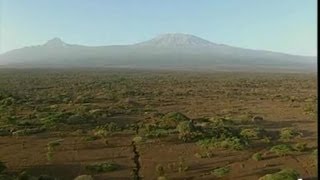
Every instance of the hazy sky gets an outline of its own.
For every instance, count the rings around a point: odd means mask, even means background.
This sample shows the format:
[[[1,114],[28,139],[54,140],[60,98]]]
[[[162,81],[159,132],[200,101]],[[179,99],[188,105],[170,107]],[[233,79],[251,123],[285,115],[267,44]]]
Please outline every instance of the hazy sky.
[[[42,44],[54,37],[61,37],[66,43],[89,45],[99,45],[128,44],[146,40],[160,34],[174,32],[189,33],[217,43],[222,43],[246,48],[261,49],[304,55],[316,55],[317,37],[316,0],[0,0],[0,53],[13,49],[20,48],[25,46]]]

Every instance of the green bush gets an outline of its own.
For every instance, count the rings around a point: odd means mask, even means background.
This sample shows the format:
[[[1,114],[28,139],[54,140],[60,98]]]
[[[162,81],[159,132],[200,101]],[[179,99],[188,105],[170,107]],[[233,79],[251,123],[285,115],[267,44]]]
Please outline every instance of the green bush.
[[[231,126],[235,125],[235,123],[232,119],[228,118],[210,118],[209,120],[213,125],[214,126]]]
[[[62,141],[63,143],[63,139],[60,139],[52,141],[47,144],[47,147],[49,151],[53,151],[55,147],[62,145],[61,144]]]
[[[283,128],[282,130],[281,128],[280,135],[280,139],[282,140],[286,140],[286,141],[294,138],[298,136],[299,136],[303,135],[296,130],[297,129],[289,128]]]
[[[221,139],[215,138],[199,140],[197,143],[200,147],[207,149],[214,149],[218,148],[227,149],[241,150],[245,149],[248,144],[248,143],[246,140],[235,137],[230,137],[232,138],[219,138]]]
[[[188,167],[187,165],[184,158],[180,156],[179,158],[178,167],[178,172],[181,172],[179,173],[187,171],[189,169],[189,165]]]
[[[213,158],[214,156],[215,155],[211,152],[199,152],[201,153],[197,153],[196,152],[195,157],[200,158]]]
[[[51,127],[57,125],[59,123],[65,123],[68,118],[73,115],[73,114],[69,112],[67,113],[61,112],[55,113],[57,112],[51,112],[49,113],[45,113],[37,114],[37,118],[40,118],[40,122],[44,124],[47,127]]]
[[[278,155],[279,156],[285,156],[292,153],[293,149],[290,145],[282,144],[278,145],[276,145],[271,148],[270,151]]]
[[[307,148],[307,144],[305,143],[298,143],[294,145],[294,150],[301,152],[305,151]]]
[[[212,125],[212,127],[208,130],[206,132],[206,136],[214,137],[215,138],[222,139],[234,137],[241,137],[241,135],[239,133],[239,129],[234,127],[229,127],[222,125]]]
[[[260,139],[262,137],[263,133],[264,130],[260,128],[253,128],[249,129],[243,129],[240,133],[240,135],[248,139]]]
[[[272,174],[268,174],[264,176],[259,178],[259,180],[297,180],[299,178],[299,174],[296,170],[290,169],[284,169],[276,173]]]
[[[262,154],[260,153],[256,153],[252,155],[252,159],[256,161],[258,161],[262,160]]]
[[[149,130],[143,131],[145,130],[140,130],[139,133],[141,133],[142,131],[143,136],[147,137],[148,138],[154,138],[167,137],[170,133],[170,131],[165,129],[151,129],[153,130]]]
[[[195,136],[195,128],[193,124],[191,123],[193,122],[187,121],[184,121],[180,122],[177,126],[177,130],[179,134],[179,139],[180,139],[186,142],[187,141],[192,140]]]
[[[89,165],[88,165],[84,168],[87,168],[85,169],[93,173],[97,173],[110,172],[114,171],[118,169],[118,165],[115,164],[111,162],[104,162],[102,163],[97,163]]]
[[[244,147],[246,147],[248,143],[244,140],[236,137],[231,137],[233,138],[228,138],[220,142],[220,147],[227,149],[242,150],[246,148]]]
[[[120,130],[122,129],[116,124],[117,123],[111,122],[109,123],[108,123],[102,126],[98,126],[93,130],[94,136],[96,136],[104,138],[111,134]]]
[[[190,119],[186,116],[183,114],[179,112],[172,112],[167,114],[163,116],[162,116],[159,122],[160,127],[165,128],[176,128],[176,127],[179,123],[180,122],[185,121],[189,121]]]
[[[36,128],[30,128],[28,129],[18,130],[12,133],[13,136],[25,136],[39,133],[43,132],[47,129],[44,127],[38,127]]]
[[[0,101],[0,105],[6,106],[10,106],[15,104],[16,101],[15,100],[13,97],[8,97]]]
[[[212,174],[218,177],[222,177],[228,174],[230,171],[231,170],[230,167],[226,166],[228,167],[220,167],[215,169],[211,171]]]

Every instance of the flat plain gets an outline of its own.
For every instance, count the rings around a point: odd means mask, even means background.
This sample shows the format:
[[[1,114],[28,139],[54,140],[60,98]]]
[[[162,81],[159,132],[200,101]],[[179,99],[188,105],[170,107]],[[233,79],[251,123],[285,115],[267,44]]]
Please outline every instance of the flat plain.
[[[45,175],[68,180],[84,174],[89,174],[95,179],[232,179],[255,180],[267,174],[275,173],[287,168],[297,171],[300,177],[317,179],[316,157],[317,151],[317,74],[271,73],[261,73],[162,71],[117,69],[0,69],[0,160],[7,168],[2,172],[4,177],[37,177]]]

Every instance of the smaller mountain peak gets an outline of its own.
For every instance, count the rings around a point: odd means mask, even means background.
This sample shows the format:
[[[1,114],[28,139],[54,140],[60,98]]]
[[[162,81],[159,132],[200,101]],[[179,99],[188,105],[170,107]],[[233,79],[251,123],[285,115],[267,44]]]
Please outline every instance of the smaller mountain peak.
[[[45,46],[55,47],[59,47],[64,46],[67,44],[63,42],[60,38],[56,37],[50,40],[45,43]]]

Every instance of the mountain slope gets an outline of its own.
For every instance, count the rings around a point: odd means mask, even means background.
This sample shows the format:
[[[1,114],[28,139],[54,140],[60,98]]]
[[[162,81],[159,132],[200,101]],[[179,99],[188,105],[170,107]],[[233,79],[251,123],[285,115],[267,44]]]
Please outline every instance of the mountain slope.
[[[316,57],[298,56],[281,53],[266,51],[245,49],[214,43],[192,35],[174,33],[176,34],[164,34],[147,41],[131,45],[108,46],[92,47],[68,44],[64,42],[59,38],[55,38],[42,45],[23,48],[11,51],[4,54],[0,55],[0,64],[12,66],[35,67],[122,67],[145,68],[197,69],[219,69],[223,68],[233,70],[263,70],[267,69],[274,70],[281,70],[285,69],[303,71],[314,71],[316,66]]]

